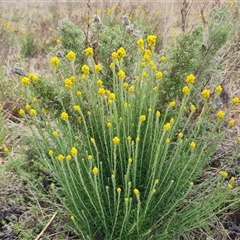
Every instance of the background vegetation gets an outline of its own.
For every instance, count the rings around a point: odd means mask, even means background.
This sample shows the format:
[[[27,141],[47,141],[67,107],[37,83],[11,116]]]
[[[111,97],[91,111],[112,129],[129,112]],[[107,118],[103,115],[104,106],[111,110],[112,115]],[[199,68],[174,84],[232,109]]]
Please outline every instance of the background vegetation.
[[[240,234],[236,227],[239,223],[239,167],[239,146],[236,150],[239,139],[239,105],[232,105],[232,99],[239,96],[239,71],[240,67],[239,50],[239,3],[230,1],[222,3],[218,1],[193,3],[189,1],[174,3],[163,2],[159,3],[139,2],[118,4],[104,1],[100,3],[69,3],[38,4],[34,3],[20,4],[16,7],[4,3],[0,12],[0,34],[2,59],[0,63],[0,100],[1,104],[0,129],[1,196],[0,227],[3,239],[39,239],[41,235],[45,239],[74,239],[83,235],[82,239],[87,239],[79,226],[79,221],[83,224],[75,204],[84,208],[79,195],[73,201],[67,202],[63,200],[79,187],[71,176],[85,174],[91,183],[95,187],[94,167],[100,168],[101,156],[106,156],[116,147],[111,140],[116,136],[120,137],[121,148],[108,158],[114,164],[119,154],[125,159],[129,158],[127,145],[121,145],[126,131],[118,118],[106,123],[103,116],[108,106],[102,105],[102,111],[96,110],[96,104],[102,101],[99,95],[99,79],[103,81],[104,89],[111,91],[119,98],[121,92],[116,82],[118,70],[124,69],[127,77],[123,80],[130,86],[135,86],[136,77],[143,78],[146,73],[150,79],[148,86],[142,86],[145,92],[139,100],[140,108],[136,107],[127,116],[122,104],[134,105],[135,99],[116,100],[117,111],[112,113],[128,118],[127,122],[137,124],[132,126],[125,124],[131,137],[144,139],[135,153],[140,155],[139,159],[144,159],[152,154],[151,145],[158,147],[157,140],[162,141],[163,147],[162,166],[168,174],[162,176],[158,174],[142,180],[141,176],[152,169],[136,168],[141,174],[136,177],[131,191],[133,204],[127,213],[121,212],[123,219],[117,218],[110,210],[118,211],[118,205],[122,210],[124,204],[119,201],[121,194],[126,197],[129,193],[125,187],[124,176],[120,177],[115,181],[111,179],[113,187],[109,201],[108,196],[93,194],[92,200],[97,202],[89,204],[86,209],[93,206],[104,207],[106,214],[112,215],[114,225],[93,217],[87,231],[90,238],[105,239],[99,232],[104,232],[107,239],[116,239],[121,232],[123,238],[151,239],[207,239],[238,239]],[[78,102],[82,109],[82,121],[86,121],[85,129],[77,136],[94,138],[98,150],[89,146],[77,145],[78,150],[85,149],[97,155],[100,160],[90,167],[91,176],[69,167],[64,179],[73,183],[69,185],[60,180],[62,176],[57,174],[62,167],[54,164],[46,166],[51,148],[46,143],[46,135],[52,139],[50,145],[56,151],[69,151],[76,136],[63,131],[68,125],[58,120],[64,110],[69,114],[70,131],[76,132],[82,126],[72,106]],[[174,129],[183,129],[185,144],[178,153],[188,159],[191,171],[181,161],[181,157],[169,168],[164,166],[163,162],[175,157],[178,136],[176,131],[170,131],[167,139],[157,139],[148,143],[147,138],[155,138],[155,134],[147,136],[144,132],[154,132],[153,118],[148,110],[150,106],[154,113],[160,109],[163,119],[159,121],[159,128],[163,129],[167,122],[175,125]],[[89,77],[98,84],[88,89],[88,85],[74,85],[74,91],[80,86],[83,95],[81,100],[77,100],[66,86],[66,79],[77,76],[77,81],[83,81],[82,64],[87,64],[91,69]],[[165,222],[153,227],[154,219],[149,220],[153,214],[149,209],[154,208],[145,186],[152,187],[156,190],[159,198],[167,197],[158,206],[163,209],[162,203],[166,206],[163,216],[153,215]],[[124,62],[116,63],[116,70],[112,70],[109,66],[112,62],[112,52],[118,52],[123,46],[127,53]],[[197,77],[191,88],[191,97],[183,97],[183,88],[190,73]],[[31,80],[31,85],[26,87],[22,83],[22,77],[13,72],[15,62]],[[214,143],[209,142],[211,151],[204,153],[199,149],[205,147],[212,128],[218,137]],[[57,127],[65,137],[57,148],[51,132]],[[112,173],[111,167],[107,169],[100,189],[104,192]],[[137,42],[141,36],[145,42],[144,48],[152,50],[150,61]],[[22,116],[18,109],[28,112],[27,104],[38,113],[43,112],[35,118],[33,110],[30,117]],[[164,180],[160,186],[169,183],[164,190],[157,191],[153,182],[158,179],[158,175]],[[157,40],[153,49],[146,44],[148,35],[157,35]],[[208,109],[202,95],[203,89],[209,89],[211,93]],[[128,220],[132,225],[122,228],[118,224],[128,219],[131,208],[136,215]],[[144,216],[138,208],[140,200],[137,190],[150,201],[142,203]],[[195,155],[188,150],[191,137],[198,143]],[[178,182],[174,199],[169,191],[172,181]],[[70,50],[77,54],[74,62],[64,58]],[[225,112],[224,121],[219,121],[216,126],[216,114],[220,111]],[[55,68],[49,63],[56,55],[61,63]],[[91,57],[85,55],[83,51],[90,46],[94,51]],[[194,210],[205,209],[209,206],[207,214],[199,216]],[[181,112],[169,108],[169,103],[175,101]],[[183,102],[187,107],[196,108],[194,112],[184,113]],[[160,89],[155,97],[147,88],[151,87]],[[199,157],[205,159],[200,165],[190,161]],[[201,127],[195,127],[194,123],[200,114],[201,118]],[[101,63],[103,71],[95,72],[94,65]],[[103,205],[115,201],[116,210]],[[156,84],[155,74],[160,71],[163,75]],[[88,111],[92,112],[93,120],[88,123],[87,116]],[[136,135],[143,121],[142,136]],[[118,130],[109,131],[109,124],[113,124]],[[216,88],[219,84],[224,89],[217,94]],[[205,203],[197,209],[194,201]],[[111,229],[121,229],[111,233],[106,230],[111,225]],[[182,174],[182,178],[175,178],[176,171]],[[195,189],[187,196],[189,186]],[[177,212],[182,214],[182,219],[176,218]],[[119,171],[114,174],[124,174],[120,170],[123,166],[119,166]],[[100,228],[102,222],[105,222],[104,231]],[[66,138],[71,142],[66,147]],[[190,207],[183,208],[187,201]],[[157,163],[153,161],[151,166]]]

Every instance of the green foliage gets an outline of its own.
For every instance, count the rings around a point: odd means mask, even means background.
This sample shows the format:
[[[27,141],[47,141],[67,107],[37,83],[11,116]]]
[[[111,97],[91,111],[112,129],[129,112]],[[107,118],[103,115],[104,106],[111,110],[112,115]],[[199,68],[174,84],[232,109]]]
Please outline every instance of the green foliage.
[[[20,46],[21,50],[20,50],[22,55],[26,57],[33,57],[38,51],[38,42],[33,33],[30,32],[22,36],[20,40]]]

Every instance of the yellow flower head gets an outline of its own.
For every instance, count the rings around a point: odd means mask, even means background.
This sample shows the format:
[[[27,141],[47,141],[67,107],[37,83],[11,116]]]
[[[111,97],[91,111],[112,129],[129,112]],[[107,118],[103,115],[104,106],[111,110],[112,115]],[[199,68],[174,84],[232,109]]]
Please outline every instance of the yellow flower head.
[[[215,89],[215,93],[217,93],[217,94],[221,93],[223,89],[222,89],[221,85],[218,85]]]
[[[95,143],[95,139],[94,138],[90,138],[90,141],[93,143]]]
[[[232,118],[229,122],[230,127],[231,126],[234,126],[235,122],[234,118],[233,120]]]
[[[88,48],[84,50],[86,56],[92,56],[93,54],[93,48],[89,47]]]
[[[160,71],[156,73],[155,78],[158,79],[162,78],[163,75],[161,71]]]
[[[142,51],[144,48],[144,41],[141,37],[137,42],[137,44]]]
[[[147,42],[149,47],[151,47],[155,46],[156,42],[156,36],[154,35],[149,35],[147,38]]]
[[[62,154],[59,154],[57,157],[58,160],[61,161],[65,158],[64,157]]]
[[[30,78],[24,77],[22,79],[22,84],[25,85],[30,85]]]
[[[119,79],[124,79],[126,76],[125,72],[123,70],[119,70],[118,75]]]
[[[181,131],[179,134],[178,132],[178,137],[181,138],[183,138],[183,133]]]
[[[79,105],[74,105],[73,108],[75,111],[80,111],[81,109]]]
[[[192,74],[188,75],[186,78],[186,82],[190,84],[194,84],[195,80],[195,76]]]
[[[114,60],[118,58],[118,56],[117,52],[112,52],[112,54],[111,55],[113,60]]]
[[[164,126],[164,130],[167,131],[171,128],[171,124],[170,123],[166,123]]]
[[[170,102],[169,106],[172,107],[173,107],[177,104],[175,103],[177,102],[174,101]]]
[[[120,47],[117,51],[117,55],[118,59],[119,59],[123,58],[126,54],[126,52],[124,48],[122,47]]]
[[[19,113],[22,117],[25,113],[25,112],[22,108],[19,110]]]
[[[69,51],[67,55],[66,54],[66,58],[70,61],[74,61],[76,59],[76,55],[73,51]]]
[[[135,87],[134,86],[130,86],[128,90],[128,91],[132,93],[133,91],[134,93]]]
[[[113,142],[115,145],[119,144],[120,140],[117,136],[113,138]]]
[[[100,72],[102,69],[102,65],[101,64],[97,64],[96,66],[95,64],[95,70],[96,72]]]
[[[81,67],[83,68],[81,69],[84,74],[86,75],[90,73],[90,71],[89,67],[85,64]]]
[[[71,155],[67,155],[66,158],[66,160],[70,161],[72,158],[72,156]]]
[[[51,156],[52,156],[54,152],[52,151],[54,150],[49,150],[48,154]]]
[[[55,56],[56,57],[51,58],[50,65],[53,67],[57,67],[58,66],[60,62],[59,58]]]
[[[191,111],[195,111],[196,109],[195,105],[191,104],[190,109]]]
[[[29,78],[34,81],[36,81],[40,78],[37,76],[33,73],[29,73]]]
[[[240,101],[240,99],[237,97],[236,97],[232,99],[232,103],[234,104],[238,104]]]
[[[164,141],[167,143],[170,143],[170,138],[168,138]]]
[[[35,109],[30,109],[29,113],[31,116],[35,116],[37,113]]]
[[[65,121],[68,119],[68,114],[66,112],[62,112],[61,115],[61,119]]]
[[[76,94],[77,96],[81,96],[82,95],[81,91],[77,91]]]
[[[233,185],[229,183],[227,186],[228,189],[232,189],[233,187]]]
[[[99,171],[100,170],[96,167],[95,166],[92,170],[93,174],[96,175]]]
[[[156,111],[156,116],[159,117],[160,117],[161,114],[160,111]]]
[[[101,96],[104,96],[106,92],[107,91],[103,88],[99,88],[98,90],[98,94]]]
[[[219,111],[217,114],[217,117],[221,119],[223,119],[225,117],[225,113],[223,111]]]
[[[224,171],[220,171],[219,173],[222,177],[226,178],[228,176],[228,172]]]
[[[135,195],[139,195],[139,190],[135,188],[133,191]]]
[[[196,143],[193,141],[189,144],[191,148],[195,148],[196,147]]]
[[[53,131],[52,135],[56,137],[58,136],[58,132],[57,131]]]
[[[117,189],[118,194],[119,193],[121,192],[121,188],[119,186]]]
[[[190,91],[189,87],[188,86],[184,86],[182,90],[182,91],[184,94],[188,94]]]
[[[67,78],[67,80],[66,78],[64,82],[65,88],[70,89],[72,88],[72,84],[73,84],[71,80]]]
[[[140,117],[140,121],[143,121],[141,122],[146,121],[146,115],[141,115]]]
[[[76,156],[78,152],[78,150],[74,147],[72,147],[71,151],[71,155],[74,156]]]
[[[202,91],[202,96],[203,98],[208,99],[210,96],[210,90],[206,89]]]
[[[165,56],[162,56],[160,60],[162,61],[160,62],[166,62],[166,60],[167,60]]]
[[[154,92],[158,91],[157,90],[157,86],[154,86],[153,89]]]

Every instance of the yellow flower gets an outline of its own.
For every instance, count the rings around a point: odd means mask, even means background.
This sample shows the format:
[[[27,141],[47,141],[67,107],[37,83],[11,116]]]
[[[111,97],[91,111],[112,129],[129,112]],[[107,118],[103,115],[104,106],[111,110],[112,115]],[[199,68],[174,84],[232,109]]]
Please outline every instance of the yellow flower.
[[[141,37],[137,42],[137,44],[139,47],[139,48],[143,50],[144,48],[144,41]]]
[[[95,174],[96,175],[99,171],[100,170],[96,167],[95,166],[92,170],[93,174]]]
[[[65,78],[64,84],[66,88],[71,89],[72,88],[72,84],[73,84],[71,80],[67,78],[66,80]]]
[[[78,152],[78,150],[74,147],[72,147],[71,151],[71,155],[74,156],[76,156]]]
[[[234,2],[233,1],[229,1],[229,5],[233,5]]]
[[[144,79],[147,75],[147,73],[146,72],[142,72],[142,76]]]
[[[217,114],[217,117],[221,119],[223,119],[225,117],[225,113],[223,111],[219,111]]]
[[[188,86],[184,86],[182,90],[182,91],[184,94],[188,94],[189,92],[190,91]]]
[[[170,104],[170,107],[173,107],[177,104],[175,103],[177,102],[174,101],[170,102],[169,106]]]
[[[34,81],[37,81],[39,79],[38,76],[34,75],[36,74],[30,73],[29,74],[29,78]]]
[[[238,104],[240,101],[240,99],[237,97],[236,97],[232,99],[232,103],[234,104]]]
[[[167,131],[171,128],[171,124],[170,123],[166,123],[164,126],[164,130]]]
[[[171,124],[173,124],[175,120],[173,119],[175,118],[171,118],[170,121]]]
[[[90,138],[90,141],[93,143],[95,143],[95,139],[94,138]]]
[[[67,55],[66,54],[66,58],[70,61],[74,61],[76,59],[76,55],[73,51],[69,51]]]
[[[25,113],[25,112],[22,108],[19,110],[19,113],[22,117]]]
[[[112,54],[111,55],[113,60],[114,60],[118,58],[118,56],[117,52],[112,52]]]
[[[156,193],[156,189],[154,188],[152,191],[152,193]]]
[[[190,186],[194,186],[194,182],[190,182]]]
[[[139,190],[135,188],[133,191],[135,195],[139,195]]]
[[[89,67],[85,64],[81,67],[83,68],[81,69],[84,74],[86,74],[86,75],[90,73],[90,71]]]
[[[183,138],[183,133],[181,131],[179,134],[178,132],[178,137],[181,138]]]
[[[222,177],[226,178],[228,176],[228,172],[224,171],[220,171],[219,173]]]
[[[107,91],[103,88],[99,88],[98,90],[98,94],[101,96],[104,96],[106,92]]]
[[[144,61],[148,61],[150,59],[151,55],[152,54],[150,50],[145,50],[145,52],[143,58]]]
[[[125,72],[123,70],[119,70],[118,75],[119,79],[124,79],[126,76]]]
[[[196,107],[192,104],[191,103],[190,109],[191,111],[195,111],[196,109]]]
[[[73,215],[69,218],[73,221],[74,221],[74,217]]]
[[[74,105],[73,108],[75,111],[80,111],[81,109],[79,105]]]
[[[92,155],[88,155],[88,160],[92,160],[93,158],[93,156]]]
[[[146,115],[141,115],[140,117],[140,121],[143,121],[141,122],[146,121]]]
[[[110,98],[108,101],[108,105],[112,105],[113,102]]]
[[[190,84],[194,84],[195,80],[195,76],[192,74],[188,75],[186,78],[186,82]]]
[[[81,76],[82,81],[83,80],[86,80],[87,77],[86,74],[83,73]],[[86,69],[86,71],[87,71],[87,70]]]
[[[129,84],[126,82],[124,82],[123,85],[124,88],[127,88]]]
[[[167,60],[165,56],[162,56],[160,60],[162,61],[160,62],[166,62],[166,60]]]
[[[60,62],[59,58],[55,56],[56,57],[51,58],[51,59],[50,63],[52,67],[57,67],[58,66]]]
[[[237,138],[238,143],[240,143],[240,137]]]
[[[26,77],[23,77],[22,80],[22,84],[25,85],[30,85],[30,79]]]
[[[196,147],[196,143],[193,141],[189,144],[191,148],[195,148]]]
[[[236,181],[235,180],[235,177],[233,175],[230,180],[232,182]]]
[[[202,91],[202,96],[203,98],[208,99],[210,96],[210,90],[206,89]]]
[[[161,114],[160,111],[156,111],[156,116],[159,117],[160,117]]]
[[[62,112],[61,115],[61,119],[65,121],[68,119],[68,114],[66,112]]]
[[[72,158],[72,156],[71,155],[67,155],[66,158],[66,160],[70,161]]]
[[[58,160],[61,161],[65,158],[64,157],[62,154],[59,154],[57,157]]]
[[[109,66],[111,70],[112,68],[113,70],[114,65],[112,62]]]
[[[8,152],[10,150],[6,147],[4,147],[3,150],[4,152]]]
[[[136,138],[136,142],[139,142],[140,141],[140,137],[138,135]]]
[[[133,91],[134,93],[135,88],[136,87],[133,86],[129,87],[128,91],[132,93]]]
[[[129,141],[131,141],[132,137],[131,139],[131,136],[128,136],[127,139]]]
[[[121,188],[119,186],[117,189],[118,194],[119,193],[121,192]]]
[[[227,184],[228,189],[232,189],[233,187],[233,185],[229,183],[228,186]]]
[[[132,161],[132,158],[128,158],[128,163],[132,163],[133,159]]]
[[[57,131],[53,131],[52,135],[56,137],[57,135],[58,137],[58,132]]]
[[[115,145],[119,144],[120,140],[117,136],[113,138],[113,142]]]
[[[109,128],[112,126],[111,122],[108,122],[107,125],[108,129]]]
[[[81,91],[77,91],[76,94],[77,96],[81,96],[82,95]]]
[[[221,93],[223,89],[222,89],[221,85],[218,85],[215,89],[215,93]]]
[[[156,42],[156,36],[154,35],[149,35],[147,38],[147,42],[149,47],[151,47],[155,46]]]
[[[167,143],[170,143],[170,138],[168,138],[164,141]]]
[[[27,110],[31,109],[31,106],[28,104],[27,103],[25,107]]]
[[[158,184],[159,183],[159,179],[156,179],[155,182],[155,184]]]
[[[100,86],[102,86],[103,82],[101,79],[98,79],[97,81],[97,85]]]
[[[123,58],[126,54],[126,52],[124,48],[122,47],[121,47],[117,50],[117,54],[118,58],[119,59]]]
[[[111,100],[115,100],[116,97],[114,93],[110,93],[109,96],[110,101]]]
[[[36,111],[35,109],[30,109],[29,113],[31,116],[35,116],[37,112]]]
[[[100,72],[102,69],[102,68],[101,64],[97,64],[96,66],[95,64],[95,70],[96,72]]]
[[[162,78],[163,75],[161,71],[160,71],[158,72],[157,72],[155,76],[157,80],[158,79]]]
[[[48,154],[51,156],[52,156],[54,152],[52,151],[54,150],[49,150]]]
[[[93,54],[93,48],[89,47],[88,48],[84,50],[86,56],[92,56]]]

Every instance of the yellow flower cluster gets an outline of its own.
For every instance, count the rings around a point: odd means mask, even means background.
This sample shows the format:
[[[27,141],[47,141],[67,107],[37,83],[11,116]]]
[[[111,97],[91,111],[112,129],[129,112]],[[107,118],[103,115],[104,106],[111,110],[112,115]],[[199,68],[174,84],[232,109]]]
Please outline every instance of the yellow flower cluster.
[[[206,89],[205,88],[202,92],[202,97],[206,99],[208,99],[210,96],[210,90]]]
[[[147,42],[149,47],[151,47],[155,46],[156,42],[156,36],[154,35],[149,35],[147,38]]]
[[[61,119],[65,121],[68,119],[68,114],[66,112],[62,112],[61,115]]]
[[[84,50],[86,56],[92,56],[93,54],[93,48],[89,47],[88,48]]]
[[[57,67],[58,66],[60,62],[59,58],[55,56],[56,57],[51,58],[50,63],[51,66],[53,67]]]
[[[67,55],[66,54],[66,58],[70,61],[74,61],[76,59],[76,55],[73,51],[69,51]]]
[[[83,73],[87,75],[88,74],[90,73],[90,67],[89,69],[88,65],[84,64],[82,67],[82,69],[81,69]]]
[[[186,82],[190,84],[194,84],[195,80],[195,76],[192,74],[188,75],[186,78]]]

